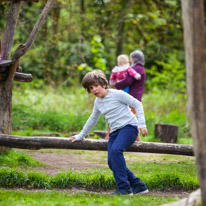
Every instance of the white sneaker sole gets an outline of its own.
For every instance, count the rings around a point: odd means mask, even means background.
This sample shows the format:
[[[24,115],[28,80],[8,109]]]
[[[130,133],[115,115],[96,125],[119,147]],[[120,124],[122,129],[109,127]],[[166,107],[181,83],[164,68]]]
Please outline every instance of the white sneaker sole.
[[[134,194],[136,195],[145,194],[149,193],[149,190],[147,190]]]

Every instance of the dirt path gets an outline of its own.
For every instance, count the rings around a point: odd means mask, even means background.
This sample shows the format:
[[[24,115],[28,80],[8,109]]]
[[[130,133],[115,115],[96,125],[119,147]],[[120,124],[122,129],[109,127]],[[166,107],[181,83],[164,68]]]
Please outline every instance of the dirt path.
[[[39,161],[43,163],[48,166],[42,167],[38,167],[34,169],[38,171],[45,172],[50,176],[54,176],[55,175],[61,171],[68,170],[80,170],[84,169],[101,168],[107,168],[109,167],[105,164],[100,164],[95,162],[93,158],[96,160],[101,159],[102,161],[102,157],[100,157],[100,153],[95,153],[88,157],[88,156],[76,153],[61,154],[54,152],[39,152],[41,151],[33,152],[27,151],[27,154],[31,155],[34,159]],[[163,197],[180,197],[182,198],[188,196],[189,192],[180,190],[166,190],[162,191],[150,191],[148,195],[158,196]],[[59,190],[59,191],[73,194],[74,193],[85,193],[83,192],[96,193],[109,194],[112,192],[110,191],[101,191],[97,192],[95,191],[81,190],[77,188],[70,188],[72,189],[67,189]],[[39,190],[31,190],[34,191],[41,191],[43,192],[48,191],[52,191],[50,190],[41,190],[37,189]],[[106,156],[103,158],[106,163]]]
[[[52,176],[56,175],[58,173],[63,170],[78,170],[94,168],[107,168],[107,166],[105,165],[92,162],[89,161],[81,155],[75,154],[64,154],[50,153],[32,152],[33,153],[29,153],[34,159],[39,161],[47,165],[47,167],[40,167],[36,168],[37,170],[45,172],[49,175]]]

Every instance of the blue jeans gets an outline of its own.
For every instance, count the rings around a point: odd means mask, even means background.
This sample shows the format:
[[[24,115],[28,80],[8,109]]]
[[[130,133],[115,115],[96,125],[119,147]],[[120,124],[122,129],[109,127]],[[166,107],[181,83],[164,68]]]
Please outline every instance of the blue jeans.
[[[135,141],[137,137],[138,133],[138,128],[134,126],[130,125],[126,125],[126,126],[122,128],[111,133],[110,133],[109,137],[108,148],[108,164],[110,168],[113,172],[113,174],[115,178],[118,190],[119,189],[126,189],[131,187],[134,188],[139,185],[143,185],[145,183],[142,183],[140,179],[133,174],[126,166],[125,157],[124,159],[123,152],[131,146]]]

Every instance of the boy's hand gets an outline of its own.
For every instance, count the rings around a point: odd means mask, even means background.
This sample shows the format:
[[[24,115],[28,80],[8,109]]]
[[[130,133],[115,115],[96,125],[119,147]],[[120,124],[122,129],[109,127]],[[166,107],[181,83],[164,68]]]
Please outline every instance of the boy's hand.
[[[148,135],[147,128],[141,128],[139,129],[142,134],[143,137]]]
[[[76,142],[77,140],[76,141],[76,136],[75,135],[73,136],[69,137],[73,139],[72,142]]]

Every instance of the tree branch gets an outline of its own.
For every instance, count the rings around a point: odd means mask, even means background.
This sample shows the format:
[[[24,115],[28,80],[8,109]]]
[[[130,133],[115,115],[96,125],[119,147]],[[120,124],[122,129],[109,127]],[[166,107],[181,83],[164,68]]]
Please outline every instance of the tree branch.
[[[20,45],[16,50],[14,54],[12,59],[14,60],[17,59],[22,56],[29,50],[35,39],[40,29],[40,28],[45,21],[46,17],[47,16],[50,9],[52,5],[55,0],[48,0],[41,14],[32,31],[28,40],[25,44]]]
[[[13,45],[13,40],[15,31],[19,16],[19,14],[21,6],[21,1],[17,2],[15,2],[15,1],[11,3],[11,7],[9,12],[7,16],[6,27],[4,34],[4,36],[2,48],[3,58],[4,60],[8,60],[10,58],[12,45]]]

